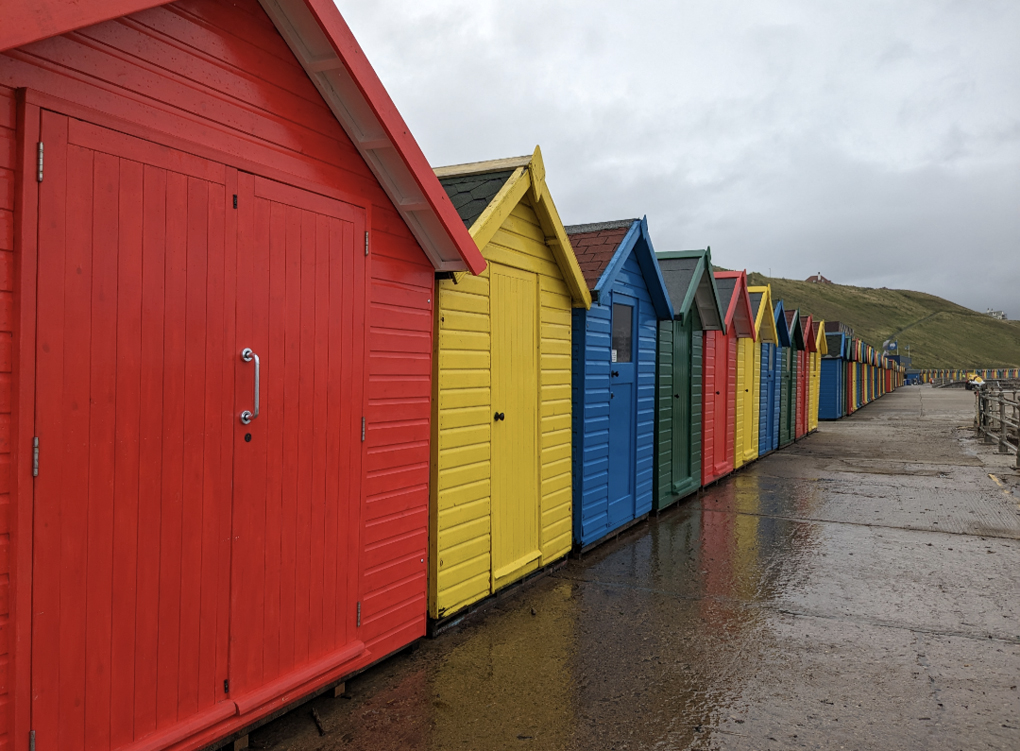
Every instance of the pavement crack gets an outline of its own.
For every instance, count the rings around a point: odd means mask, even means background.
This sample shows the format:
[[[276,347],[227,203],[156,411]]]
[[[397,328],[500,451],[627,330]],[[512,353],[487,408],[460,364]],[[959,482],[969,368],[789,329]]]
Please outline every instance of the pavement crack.
[[[1014,534],[1003,534],[992,531],[972,532],[956,531],[918,527],[894,525],[833,519],[828,519],[768,514],[703,507],[702,511],[712,513],[754,517],[772,520],[778,520],[804,524],[832,524],[872,528],[919,532],[960,537],[989,538],[1015,541],[1020,539],[1020,531]]]

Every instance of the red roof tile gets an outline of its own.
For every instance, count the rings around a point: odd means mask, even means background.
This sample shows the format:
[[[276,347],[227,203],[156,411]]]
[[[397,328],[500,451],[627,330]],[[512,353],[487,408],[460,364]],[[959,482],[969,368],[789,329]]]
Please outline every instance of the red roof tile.
[[[590,290],[594,290],[597,284],[620,244],[630,229],[629,225],[624,227],[572,234],[569,237],[583,275]]]

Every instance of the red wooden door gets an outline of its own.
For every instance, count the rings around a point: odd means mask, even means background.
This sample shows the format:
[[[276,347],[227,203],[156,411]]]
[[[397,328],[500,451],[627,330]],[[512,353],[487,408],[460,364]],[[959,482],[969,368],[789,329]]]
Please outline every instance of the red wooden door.
[[[366,222],[363,209],[243,173],[238,178],[237,318],[234,429],[235,487],[230,684],[241,715],[328,673],[365,650],[358,638],[359,519],[361,496],[367,266],[363,247]],[[253,411],[254,362],[243,363],[239,352],[250,347],[260,360],[260,414],[245,427],[237,417],[243,410]]]
[[[158,731],[173,733],[184,719],[211,723],[236,711],[224,694],[227,662],[233,379],[232,302],[226,281],[232,261],[225,253],[229,170],[217,164],[44,111],[45,179],[40,183],[36,411],[41,463],[35,485],[32,650],[32,724],[39,749],[113,749]]]
[[[732,441],[733,419],[731,405],[733,384],[730,375],[730,336],[719,333],[716,337],[715,358],[715,395],[714,469],[714,473],[717,477],[727,473],[727,447]]]
[[[40,186],[36,422],[41,458],[35,485],[32,650],[32,723],[39,748],[107,750],[144,738],[147,745],[167,745],[305,686],[362,653],[357,616],[365,352],[366,260],[360,249],[365,225],[364,210],[47,111],[41,120],[47,172]],[[260,355],[260,414],[244,426],[238,414],[254,410],[254,364],[239,357],[244,346]]]

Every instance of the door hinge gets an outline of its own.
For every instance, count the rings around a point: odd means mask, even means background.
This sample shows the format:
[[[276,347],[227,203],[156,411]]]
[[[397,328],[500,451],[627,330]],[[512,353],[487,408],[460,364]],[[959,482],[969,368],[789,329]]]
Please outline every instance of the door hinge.
[[[238,198],[237,194],[233,194],[232,201],[233,205],[233,209],[237,209],[238,207]]]
[[[365,249],[365,255],[368,256],[369,254],[369,232],[365,231],[364,237],[365,243],[364,247]]]
[[[361,441],[364,443],[366,435],[366,418],[363,416],[361,420]]]
[[[36,747],[36,731],[30,729],[29,736],[29,751],[35,751]]]
[[[359,600],[357,603],[357,611],[356,626],[360,628],[361,624],[361,603]]]
[[[37,159],[37,182],[43,182],[44,164],[44,145],[42,141],[38,142]]]
[[[33,441],[33,477],[38,476],[39,470],[39,438],[34,436]]]

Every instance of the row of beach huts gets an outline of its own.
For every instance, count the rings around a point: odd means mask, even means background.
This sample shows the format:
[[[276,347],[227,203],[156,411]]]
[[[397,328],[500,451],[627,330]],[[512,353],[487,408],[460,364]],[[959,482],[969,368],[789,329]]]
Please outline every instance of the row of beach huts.
[[[842,418],[902,383],[903,371],[841,326],[785,306],[767,286],[749,286],[746,272],[715,271],[710,251],[655,252],[645,218],[564,227],[550,193],[541,154],[432,170],[332,0],[9,1],[0,28],[0,627],[0,747],[25,751],[182,751],[230,743],[295,703],[335,687],[485,600],[815,430],[820,419]]]
[[[977,369],[924,369],[911,374],[913,380],[919,383],[954,382],[964,382],[979,376],[984,382],[993,381],[1016,380],[1020,379],[1020,368],[979,368]]]

